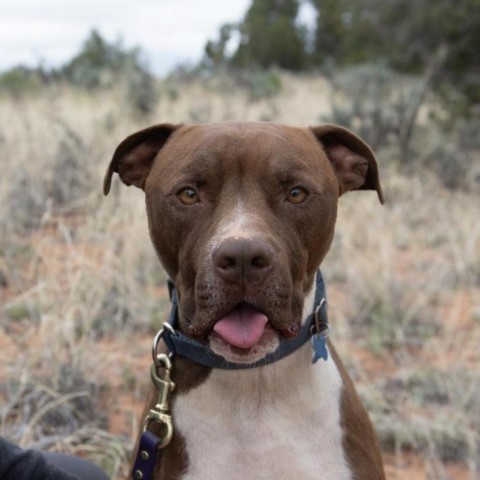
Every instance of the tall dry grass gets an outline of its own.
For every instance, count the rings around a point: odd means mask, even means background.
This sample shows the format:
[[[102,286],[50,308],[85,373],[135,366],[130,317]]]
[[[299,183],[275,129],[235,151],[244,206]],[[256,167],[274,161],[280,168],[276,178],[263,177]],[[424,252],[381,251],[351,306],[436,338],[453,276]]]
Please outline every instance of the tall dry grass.
[[[0,433],[23,446],[71,451],[92,458],[114,477],[126,475],[126,460],[133,443],[147,386],[150,338],[169,311],[163,275],[149,242],[142,192],[114,184],[111,196],[104,198],[101,192],[102,177],[115,146],[128,134],[153,122],[267,120],[300,125],[314,124],[331,113],[335,90],[323,78],[283,76],[281,93],[253,102],[248,91],[220,82],[212,87],[196,81],[180,84],[162,83],[159,103],[150,118],[139,118],[131,109],[122,89],[88,94],[62,87],[49,89],[41,96],[20,99],[0,98],[0,117],[4,126],[0,138]],[[478,189],[448,191],[434,175],[419,167],[408,175],[399,172],[400,157],[386,149],[378,152],[388,204],[381,208],[373,193],[355,192],[342,197],[335,241],[323,267],[328,281],[334,337],[370,411],[386,451],[390,478],[414,478],[408,468],[411,451],[417,454],[417,478],[447,479],[453,470],[470,479],[479,476],[480,432],[478,346],[480,342],[480,229]]]

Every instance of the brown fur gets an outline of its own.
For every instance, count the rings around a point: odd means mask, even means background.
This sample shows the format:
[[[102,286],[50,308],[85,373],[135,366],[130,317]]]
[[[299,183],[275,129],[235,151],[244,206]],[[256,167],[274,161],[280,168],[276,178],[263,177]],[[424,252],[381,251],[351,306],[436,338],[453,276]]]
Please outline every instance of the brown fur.
[[[329,349],[340,373],[344,384],[341,402],[341,411],[342,425],[344,433],[344,446],[348,460],[354,472],[354,476],[355,480],[385,480],[382,457],[376,434],[372,426],[367,413],[363,406],[352,381],[343,363],[340,359],[333,345],[329,341]]]

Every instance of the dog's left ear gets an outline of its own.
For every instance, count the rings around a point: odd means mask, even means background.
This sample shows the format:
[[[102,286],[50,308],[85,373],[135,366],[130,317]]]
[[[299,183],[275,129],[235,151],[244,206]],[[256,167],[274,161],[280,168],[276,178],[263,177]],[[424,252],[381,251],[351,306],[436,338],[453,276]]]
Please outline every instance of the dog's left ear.
[[[382,189],[379,178],[378,167],[376,159],[369,146],[357,136],[347,129],[336,125],[328,124],[319,126],[311,127],[311,129],[318,141],[323,145],[325,152],[333,167],[338,180],[340,195],[351,190],[376,190],[381,204],[385,203]]]
[[[112,177],[115,172],[119,174],[121,181],[128,186],[133,185],[139,188],[144,189],[146,179],[149,174],[155,158],[160,150],[165,144],[171,135],[180,126],[169,124],[158,124],[137,132],[129,136],[120,143],[115,151],[106,173],[104,180],[103,191],[106,196],[110,190]]]

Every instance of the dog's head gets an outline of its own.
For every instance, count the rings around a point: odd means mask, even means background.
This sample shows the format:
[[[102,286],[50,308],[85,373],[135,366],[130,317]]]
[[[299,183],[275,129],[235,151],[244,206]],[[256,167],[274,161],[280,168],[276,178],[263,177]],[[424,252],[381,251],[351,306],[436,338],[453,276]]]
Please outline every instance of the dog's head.
[[[312,289],[316,272],[332,241],[337,210],[338,197],[349,190],[375,189],[382,204],[383,198],[375,157],[367,145],[350,131],[332,124],[304,129],[264,123],[230,123],[223,124],[180,126],[166,124],[156,125],[129,136],[117,147],[105,177],[104,192],[108,194],[113,173],[117,172],[125,185],[135,185],[145,191],[150,235],[160,261],[176,285],[179,298],[179,324],[184,334],[209,342],[213,351],[230,361],[249,363],[259,360],[276,349],[280,338],[293,338],[301,327],[305,295]]]

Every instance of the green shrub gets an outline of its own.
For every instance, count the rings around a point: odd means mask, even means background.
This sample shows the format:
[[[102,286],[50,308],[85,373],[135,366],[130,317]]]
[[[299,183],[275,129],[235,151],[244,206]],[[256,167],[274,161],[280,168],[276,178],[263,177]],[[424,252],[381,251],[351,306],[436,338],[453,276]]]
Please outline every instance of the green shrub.
[[[36,93],[42,88],[42,81],[38,70],[34,70],[20,66],[11,69],[0,75],[0,93],[15,97],[19,97],[26,94]]]
[[[397,143],[400,130],[410,98],[416,86],[416,82],[414,78],[399,74],[381,64],[367,64],[346,69],[330,77],[331,84],[340,94],[340,99],[332,104],[332,113],[327,117],[322,117],[321,120],[339,124],[351,129],[364,139],[374,150]]]
[[[246,70],[244,71],[238,71],[235,76],[238,85],[246,89],[252,102],[257,101],[267,98],[275,97],[281,90],[282,84],[280,75],[272,70]]]

